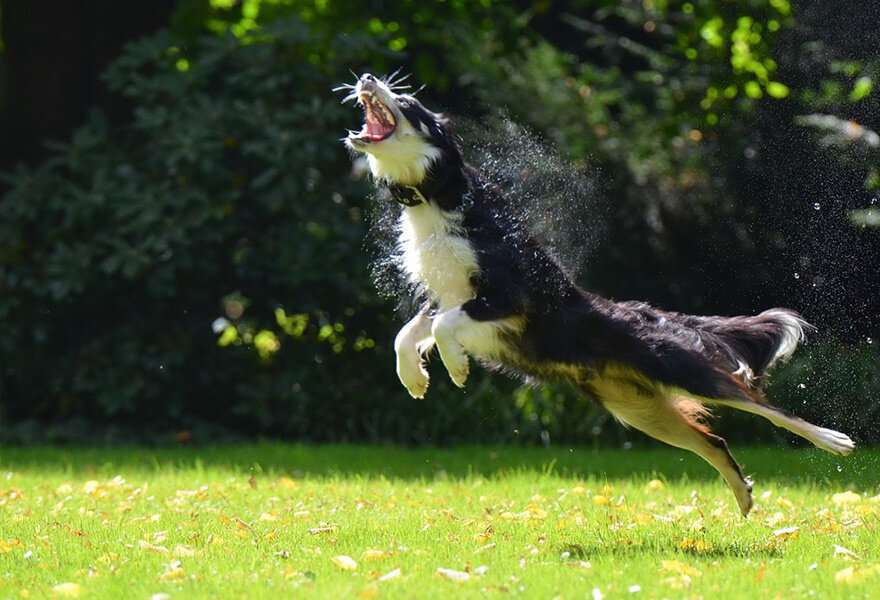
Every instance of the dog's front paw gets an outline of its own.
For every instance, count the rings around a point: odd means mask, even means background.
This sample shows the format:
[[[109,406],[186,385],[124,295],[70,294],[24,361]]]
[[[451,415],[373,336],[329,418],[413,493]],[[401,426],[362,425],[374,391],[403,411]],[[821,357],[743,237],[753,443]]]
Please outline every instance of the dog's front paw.
[[[458,388],[464,388],[469,374],[469,360],[467,354],[462,351],[460,347],[455,349],[445,348],[438,346],[441,359],[452,381]]]
[[[402,384],[413,398],[420,399],[424,398],[429,385],[429,375],[422,361],[418,355],[405,360],[398,354],[397,363],[397,374]]]

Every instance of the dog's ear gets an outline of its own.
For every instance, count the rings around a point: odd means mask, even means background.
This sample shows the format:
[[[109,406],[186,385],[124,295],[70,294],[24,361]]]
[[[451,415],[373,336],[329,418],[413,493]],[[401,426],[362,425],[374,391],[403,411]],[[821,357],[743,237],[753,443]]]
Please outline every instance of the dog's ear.
[[[433,112],[427,109],[417,100],[413,98],[406,97],[399,100],[398,105],[405,118],[410,122],[412,126],[430,139],[433,145],[450,154],[455,155],[461,154],[459,149],[450,119],[442,114]]]

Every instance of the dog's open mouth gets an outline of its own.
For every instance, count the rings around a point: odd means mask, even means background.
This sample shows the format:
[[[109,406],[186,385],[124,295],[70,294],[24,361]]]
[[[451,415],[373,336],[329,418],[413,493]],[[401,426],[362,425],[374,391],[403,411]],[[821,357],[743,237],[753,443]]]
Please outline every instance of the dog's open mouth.
[[[357,137],[361,140],[375,143],[382,141],[394,133],[396,126],[396,120],[391,110],[383,103],[379,99],[376,94],[366,91],[362,91],[358,96],[359,104],[363,105],[365,116],[365,123],[364,127]]]

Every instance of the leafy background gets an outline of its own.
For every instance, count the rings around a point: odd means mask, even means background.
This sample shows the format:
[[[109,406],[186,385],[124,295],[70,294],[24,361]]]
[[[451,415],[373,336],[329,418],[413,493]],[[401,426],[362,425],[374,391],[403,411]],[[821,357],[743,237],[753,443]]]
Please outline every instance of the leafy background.
[[[880,247],[879,36],[869,2],[844,11],[817,0],[558,2],[188,0],[136,3],[125,9],[100,1],[72,15],[62,6],[24,12],[18,2],[0,1],[0,134],[2,138],[0,215],[0,438],[9,441],[185,441],[263,435],[310,441],[588,443],[630,444],[640,436],[609,424],[607,415],[563,386],[530,389],[478,373],[463,393],[452,389],[436,364],[428,401],[411,401],[394,378],[391,340],[400,320],[395,301],[378,293],[371,279],[370,187],[337,140],[360,117],[329,91],[353,70],[383,73],[401,67],[427,88],[420,95],[428,105],[480,124],[502,112],[540,138],[567,167],[594,183],[604,208],[591,217],[601,239],[578,270],[582,284],[617,299],[643,299],[672,310],[720,314],[750,313],[775,305],[793,306],[819,326],[819,334],[771,382],[774,401],[821,423],[842,427],[862,441],[877,441],[880,406],[880,278],[877,269]],[[728,435],[753,441],[783,435],[751,419],[732,416],[718,426]]]

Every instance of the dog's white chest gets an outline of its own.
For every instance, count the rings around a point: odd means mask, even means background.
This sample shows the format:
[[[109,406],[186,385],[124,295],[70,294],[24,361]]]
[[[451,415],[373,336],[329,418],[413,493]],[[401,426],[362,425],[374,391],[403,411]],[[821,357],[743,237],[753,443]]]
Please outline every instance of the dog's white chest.
[[[478,271],[476,256],[470,243],[462,234],[458,215],[445,213],[431,203],[405,208],[400,221],[400,248],[403,260],[403,266],[410,280],[414,283],[421,284],[438,304],[442,313],[475,297],[471,279]]]

